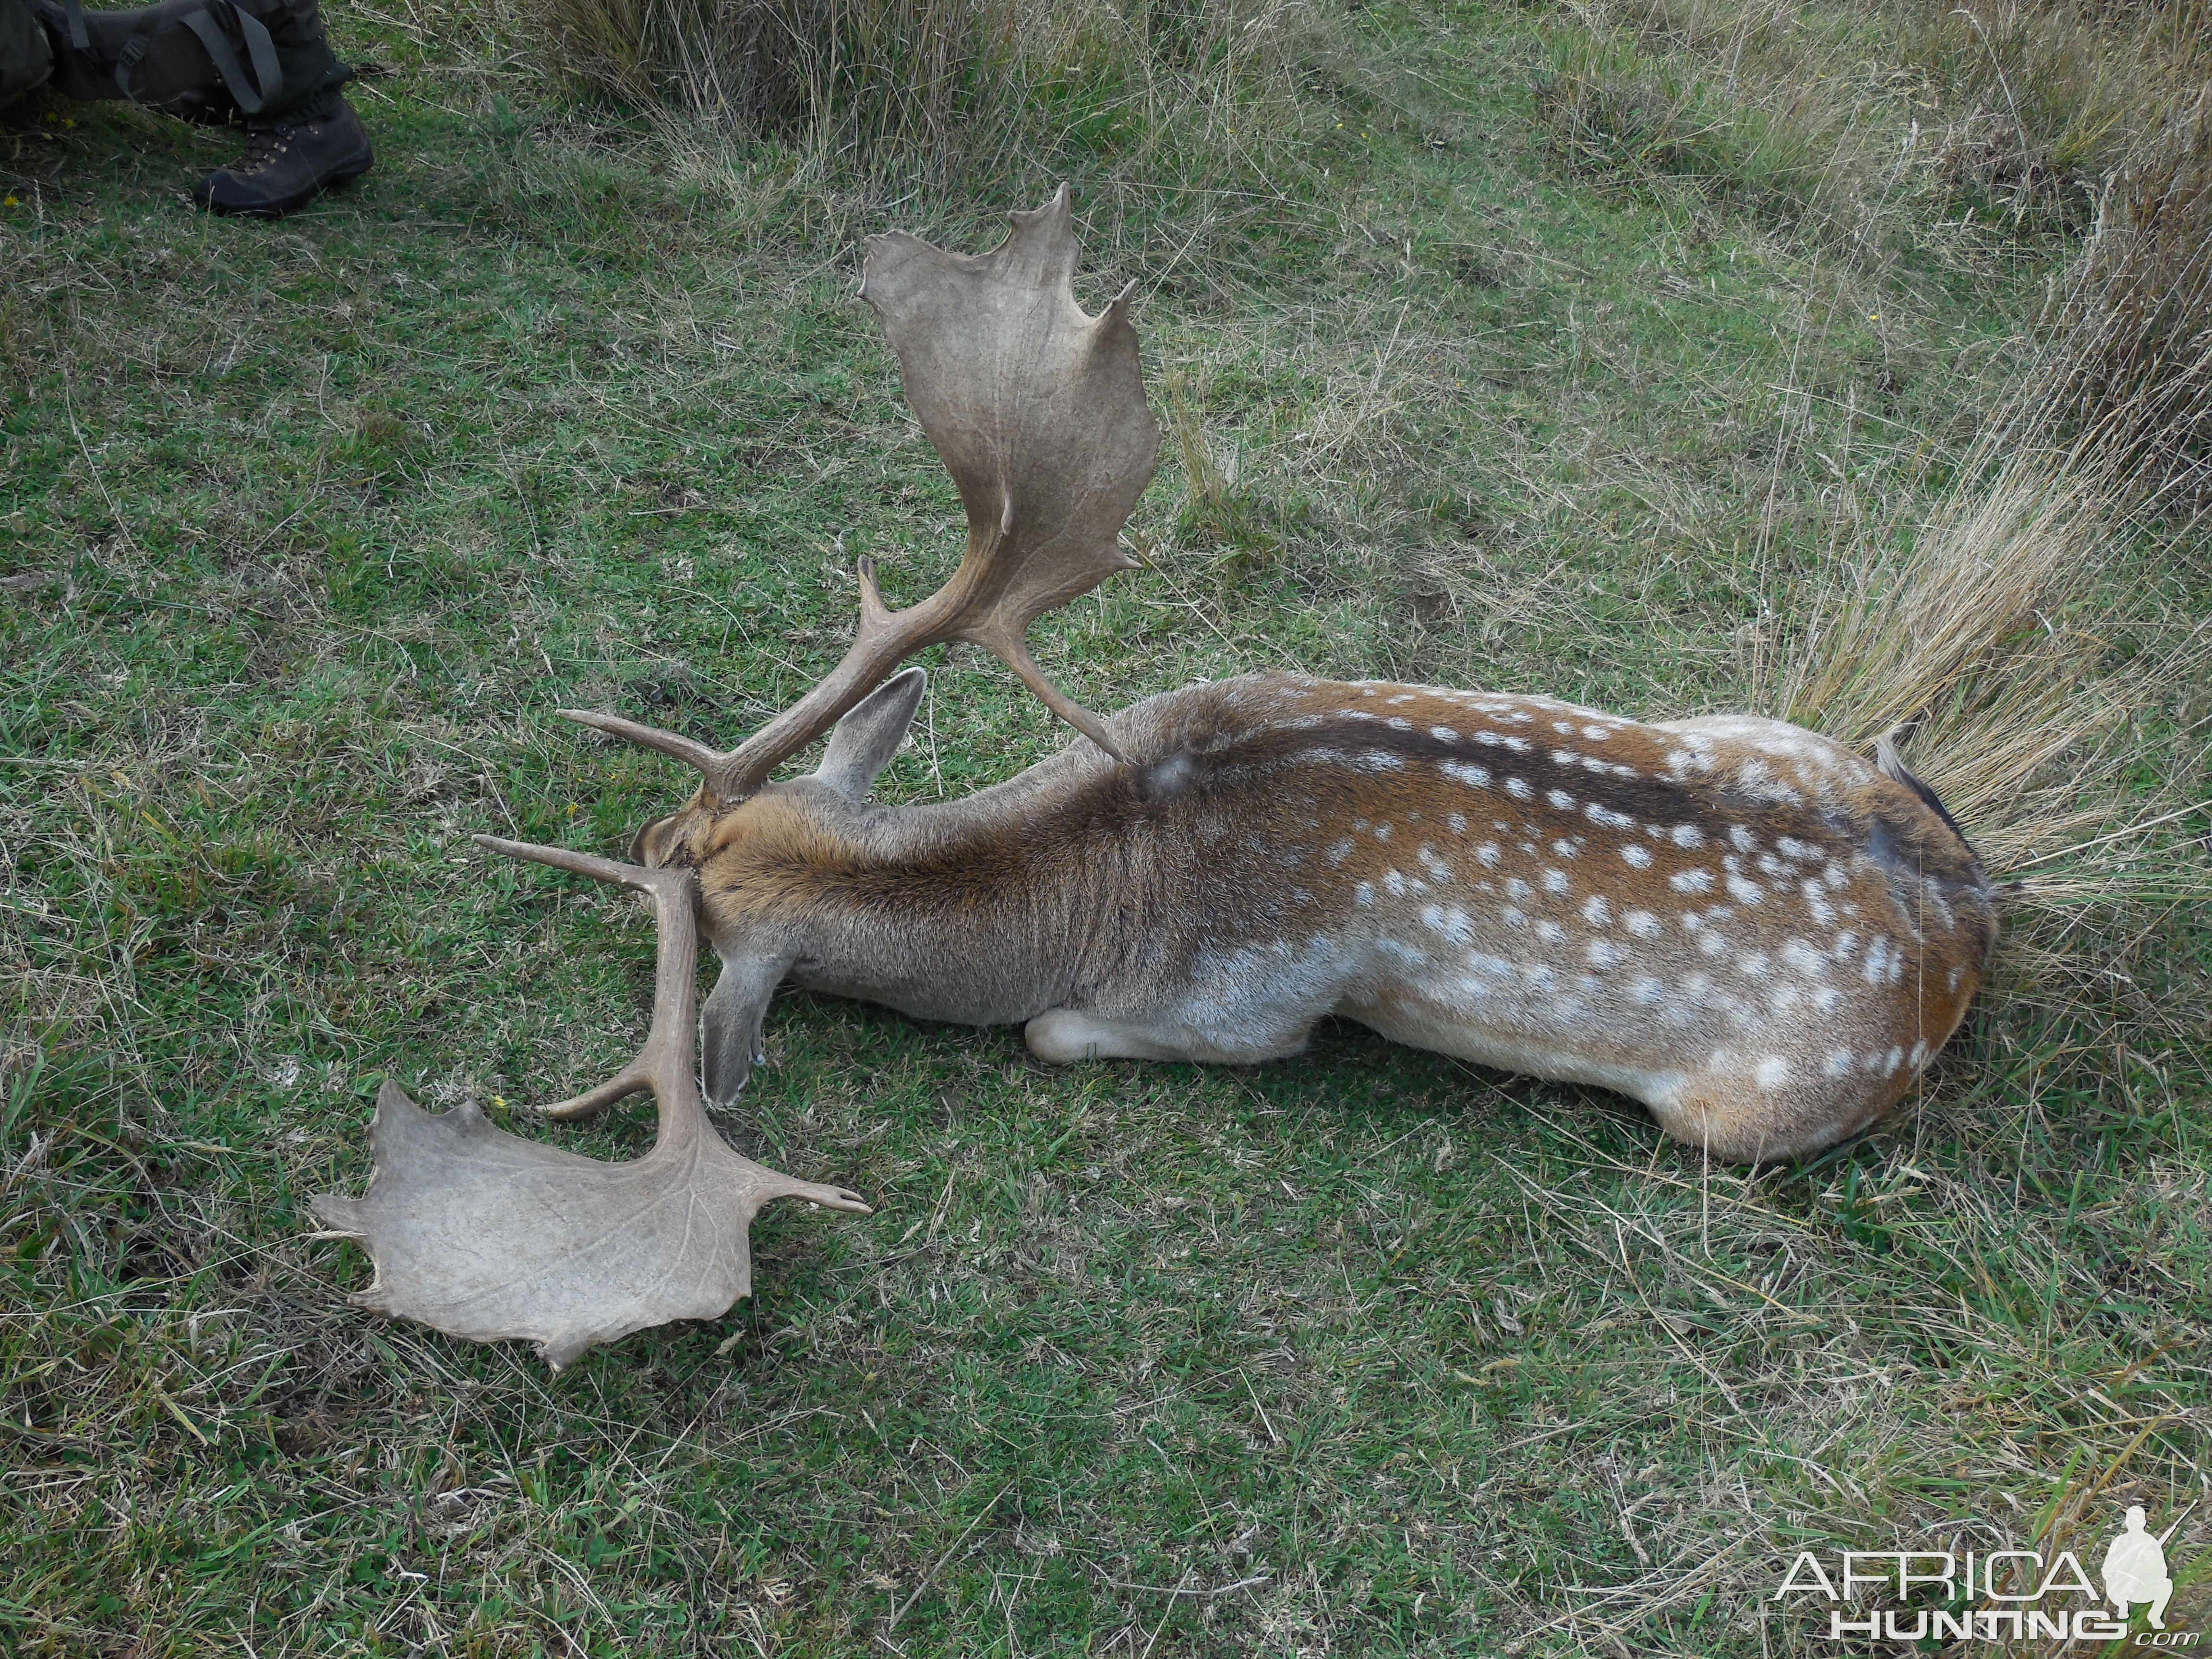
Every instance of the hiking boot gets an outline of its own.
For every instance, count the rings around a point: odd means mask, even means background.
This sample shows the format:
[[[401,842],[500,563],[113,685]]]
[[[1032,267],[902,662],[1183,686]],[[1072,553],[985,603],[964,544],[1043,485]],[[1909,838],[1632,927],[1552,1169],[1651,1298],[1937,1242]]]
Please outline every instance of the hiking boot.
[[[356,111],[334,90],[314,104],[326,106],[319,114],[297,108],[270,121],[248,123],[246,148],[238,161],[209,173],[194,188],[193,201],[215,214],[276,218],[297,210],[324,190],[356,179],[371,169],[373,155],[368,136]]]

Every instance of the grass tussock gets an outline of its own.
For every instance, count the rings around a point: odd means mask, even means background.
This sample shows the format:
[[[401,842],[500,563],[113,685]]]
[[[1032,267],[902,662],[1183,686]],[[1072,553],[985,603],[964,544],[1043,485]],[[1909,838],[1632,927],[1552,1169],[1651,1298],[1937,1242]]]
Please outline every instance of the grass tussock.
[[[749,131],[797,142],[870,172],[922,168],[980,177],[1006,171],[1035,151],[1082,153],[1126,170],[1157,171],[1166,155],[1192,146],[1231,159],[1264,155],[1299,128],[1297,85],[1321,27],[1315,0],[533,0],[558,61],[586,82],[624,98],[661,100]]]
[[[2185,1042],[2207,1014],[2202,983],[2180,981],[2118,1015],[2099,1012],[2115,986],[2134,988],[2126,960],[2177,913],[2212,898],[2212,878],[2197,836],[2212,798],[2212,714],[2198,692],[2212,664],[2212,626],[2189,612],[2188,589],[2203,582],[2202,546],[2185,532],[2160,534],[2127,508],[2143,491],[2094,447],[2055,451],[2008,431],[1984,442],[1960,488],[1912,535],[1880,526],[1849,538],[1787,641],[1778,711],[1868,752],[1893,732],[1906,763],[1936,789],[1964,828],[2008,901],[1996,990],[1969,1046],[1976,1068],[2004,1069],[1994,1050],[2014,1025],[2060,1015],[2076,1024],[2104,1019],[2115,1042]]]
[[[2212,91],[2206,91],[2172,125],[2162,143],[2130,163],[2104,195],[2102,222],[2066,284],[2055,328],[2069,343],[2063,400],[2080,425],[2116,445],[2166,496],[2192,510],[2208,499],[2207,468],[2212,466]]]
[[[1540,94],[1555,136],[1572,155],[1605,167],[1683,175],[1810,227],[1832,241],[1892,253],[1905,245],[1954,251],[1975,246],[1974,230],[2080,232],[2094,223],[2106,188],[2145,156],[2166,147],[2212,67],[2212,9],[2196,0],[2152,9],[2081,6],[2062,0],[1980,0],[1966,7],[1908,0],[1871,7],[1797,6],[1771,0],[1594,0],[1552,33],[1550,68]]]

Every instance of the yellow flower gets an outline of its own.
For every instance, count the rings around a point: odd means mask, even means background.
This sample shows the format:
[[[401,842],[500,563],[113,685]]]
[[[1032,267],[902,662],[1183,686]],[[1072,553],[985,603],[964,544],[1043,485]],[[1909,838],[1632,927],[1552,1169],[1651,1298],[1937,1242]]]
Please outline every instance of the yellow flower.
[[[5,198],[4,202],[0,204],[9,207],[14,207],[21,204],[19,198],[11,193]]]
[[[495,1109],[505,1109],[507,1104],[503,1097],[495,1094],[492,1097],[492,1103]]]

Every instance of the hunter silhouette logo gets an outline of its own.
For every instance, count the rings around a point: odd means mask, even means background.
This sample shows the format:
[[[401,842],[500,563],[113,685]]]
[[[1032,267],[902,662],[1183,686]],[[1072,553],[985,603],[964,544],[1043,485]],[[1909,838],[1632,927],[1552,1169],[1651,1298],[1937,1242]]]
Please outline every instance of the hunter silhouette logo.
[[[2136,1505],[2125,1511],[2125,1529],[2109,1544],[2101,1570],[2107,1598],[2120,1620],[2127,1620],[2133,1604],[2148,1603],[2148,1622],[2154,1630],[2165,1630],[2164,1613],[2175,1588],[2166,1568],[2163,1545],[2181,1523],[2178,1519],[2165,1533],[2154,1536],[2148,1533],[2145,1510]]]
[[[1826,1558],[1810,1550],[1798,1553],[1771,1601],[1812,1593],[1829,1604],[1826,1634],[1832,1641],[1858,1637],[1909,1645],[1929,1641],[2109,1640],[2125,1638],[2133,1611],[2143,1608],[2150,1628],[2136,1639],[2138,1645],[2178,1650],[2195,1646],[2199,1632],[2167,1630],[2164,1617],[2175,1587],[2164,1550],[2191,1510],[2158,1534],[2148,1532],[2146,1511],[2138,1505],[2125,1511],[2124,1529],[2106,1546],[2101,1565],[2102,1595],[2075,1552],[2008,1548],[1989,1551],[1844,1551]],[[1909,1603],[1917,1589],[1937,1604],[1862,1611],[1848,1605],[1873,1593]]]

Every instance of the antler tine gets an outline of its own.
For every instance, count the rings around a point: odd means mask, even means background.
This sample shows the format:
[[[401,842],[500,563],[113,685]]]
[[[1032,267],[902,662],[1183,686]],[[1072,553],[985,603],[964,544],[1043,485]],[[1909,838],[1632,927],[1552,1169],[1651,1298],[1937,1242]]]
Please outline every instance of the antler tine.
[[[597,729],[636,745],[653,750],[706,772],[726,762],[727,755],[689,738],[617,716],[591,711],[562,709],[556,711],[560,717]]]
[[[557,848],[479,835],[472,838],[485,849],[644,892],[653,899],[658,933],[653,1012],[647,1038],[630,1061],[612,1078],[579,1095],[538,1109],[544,1116],[566,1121],[586,1117],[633,1094],[649,1090],[654,1094],[663,1133],[680,1133],[701,1115],[691,1048],[698,938],[693,895],[696,879],[688,869],[651,869]]]
[[[964,640],[994,652],[1057,714],[1117,759],[1125,758],[1102,721],[1061,693],[1031,657],[1025,635],[1033,620],[1138,562],[1120,550],[1118,534],[1157,465],[1159,433],[1144,394],[1138,338],[1129,319],[1133,283],[1095,319],[1076,304],[1070,283],[1079,253],[1066,185],[1043,208],[1011,214],[1012,232],[998,248],[981,256],[954,255],[901,232],[871,238],[860,296],[877,309],[901,365],[906,396],[958,489],[969,525],[969,547],[952,578],[927,600],[895,614],[884,606],[871,561],[860,560],[861,617],[854,642],[833,672],[751,738],[727,753],[613,716],[562,710],[565,716],[696,766],[716,803],[732,803],[756,793],[775,767],[827,730],[914,653],[933,644]]]

